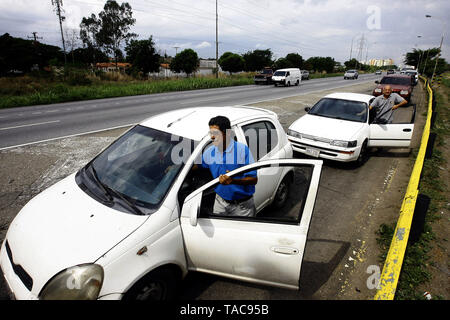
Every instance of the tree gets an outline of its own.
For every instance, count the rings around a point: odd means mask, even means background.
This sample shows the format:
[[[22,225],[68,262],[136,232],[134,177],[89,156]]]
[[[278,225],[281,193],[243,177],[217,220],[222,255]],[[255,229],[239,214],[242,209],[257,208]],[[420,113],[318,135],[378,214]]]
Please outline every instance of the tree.
[[[219,58],[218,62],[222,69],[230,73],[230,75],[234,72],[238,72],[243,70],[245,66],[245,61],[241,55],[230,52],[226,52]]]
[[[80,38],[83,42],[84,46],[88,48],[92,54],[92,58],[91,62],[96,63],[98,58],[99,58],[96,54],[98,47],[98,43],[97,38],[100,28],[100,21],[94,13],[89,17],[83,17],[82,21],[80,24]]]
[[[127,56],[126,60],[131,63],[134,69],[147,75],[150,72],[155,72],[159,71],[160,63],[160,55],[156,52],[155,45],[152,39],[152,35],[148,40],[131,40],[125,49]]]
[[[332,73],[334,69],[335,64],[335,60],[333,58],[329,57],[312,57],[307,60],[307,62],[311,64],[312,68],[313,69],[317,72],[320,72],[325,71],[328,73]]]
[[[24,72],[28,72],[31,70],[32,66],[36,64],[42,67],[48,65],[50,60],[55,60],[59,62],[64,62],[64,55],[60,48],[56,46],[47,45],[31,40],[23,40],[25,39],[11,37],[7,32],[0,37],[0,74],[5,75],[12,70],[18,70]]]
[[[118,56],[118,52],[123,41],[127,42],[131,39],[137,36],[135,33],[130,33],[129,31],[132,25],[134,25],[136,21],[132,16],[132,7],[127,3],[122,3],[120,6],[115,0],[108,0],[105,5],[103,11],[99,13],[100,25],[100,29],[96,37],[99,44],[105,48],[106,52],[113,55],[117,68]]]
[[[279,58],[279,59],[275,61],[273,66],[275,70],[276,69],[293,68],[294,66],[294,64],[292,62],[285,58]]]
[[[297,68],[301,69],[303,66],[303,60],[302,56],[296,53],[290,53],[286,55],[285,59],[289,61],[291,64],[293,68]]]
[[[172,60],[170,64],[170,68],[172,71],[177,73],[184,72],[189,76],[192,73],[196,71],[199,65],[199,61],[197,53],[191,49],[185,49],[176,55]]]
[[[353,59],[346,61],[344,63],[346,69],[355,69],[357,67],[358,63],[357,59],[353,58]]]
[[[265,67],[270,67],[273,63],[272,58],[273,54],[270,49],[265,49],[267,50],[259,50],[249,51],[243,55],[243,57],[245,61],[245,71],[257,71],[261,70]]]

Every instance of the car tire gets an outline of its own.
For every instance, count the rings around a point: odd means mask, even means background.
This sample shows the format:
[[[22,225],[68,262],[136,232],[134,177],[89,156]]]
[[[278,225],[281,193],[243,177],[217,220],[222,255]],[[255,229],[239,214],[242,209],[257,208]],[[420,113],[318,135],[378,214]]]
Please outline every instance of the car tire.
[[[272,203],[272,207],[276,209],[281,209],[286,203],[289,197],[290,189],[290,178],[287,174],[280,183],[274,197],[274,199]]]
[[[297,83],[296,81],[295,86],[298,86],[299,84],[299,80],[297,80]]]
[[[169,269],[160,269],[152,272],[145,276],[134,285],[124,296],[123,300],[136,300],[151,301],[172,300],[174,299],[177,285],[177,278],[173,271]]]
[[[358,167],[362,166],[368,160],[369,156],[367,144],[367,140],[365,140],[362,145],[360,152],[356,161],[355,160],[355,165]]]

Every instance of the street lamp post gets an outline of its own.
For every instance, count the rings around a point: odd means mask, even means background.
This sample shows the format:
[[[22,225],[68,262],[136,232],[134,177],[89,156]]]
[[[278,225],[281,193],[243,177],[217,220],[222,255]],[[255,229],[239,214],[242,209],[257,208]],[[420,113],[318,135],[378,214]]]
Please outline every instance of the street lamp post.
[[[441,55],[442,45],[444,36],[444,32],[446,27],[446,22],[441,19],[437,17],[432,17],[431,15],[427,15],[424,17],[429,18],[434,18],[440,21],[443,25],[443,29],[442,33],[441,38],[439,49],[439,52],[436,59],[434,68],[431,80],[432,81],[434,80],[434,76],[436,71],[437,63]]]
[[[421,60],[423,55],[422,52],[419,52],[419,57],[418,62],[416,68],[417,72],[419,72],[419,68]],[[423,36],[418,35],[417,38],[421,38]]]

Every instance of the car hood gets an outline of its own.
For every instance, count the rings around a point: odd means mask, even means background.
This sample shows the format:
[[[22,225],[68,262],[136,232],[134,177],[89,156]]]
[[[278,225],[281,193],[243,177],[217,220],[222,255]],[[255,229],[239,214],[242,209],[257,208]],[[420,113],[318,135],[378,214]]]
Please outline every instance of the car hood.
[[[94,200],[79,188],[75,180],[75,174],[73,174],[34,197],[20,212],[11,223],[6,237],[12,252],[14,263],[21,265],[33,280],[33,287],[32,292],[37,295],[48,280],[61,271],[69,267],[85,263],[93,263],[119,242],[138,228],[147,220],[149,216],[139,216],[116,211]]]
[[[359,130],[360,130],[364,127],[365,123],[341,120],[306,114],[294,122],[289,128],[290,129],[305,134],[335,140],[342,140],[349,141],[353,139]]]

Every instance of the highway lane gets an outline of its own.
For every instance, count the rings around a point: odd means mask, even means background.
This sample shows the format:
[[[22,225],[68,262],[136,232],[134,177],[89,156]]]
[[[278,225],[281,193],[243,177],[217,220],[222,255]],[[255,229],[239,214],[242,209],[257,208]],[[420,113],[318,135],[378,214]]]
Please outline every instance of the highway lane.
[[[374,81],[381,77],[372,74],[362,75],[356,80],[345,80],[341,77],[327,78],[304,81],[299,86],[285,87],[263,86],[252,85],[155,94],[73,102],[48,105],[41,105],[0,110],[0,150],[11,147],[101,130],[129,125],[139,122],[146,118],[159,113],[175,109],[210,105],[219,106],[248,104],[266,100],[271,100],[310,93],[316,91],[343,87],[354,84]]]

